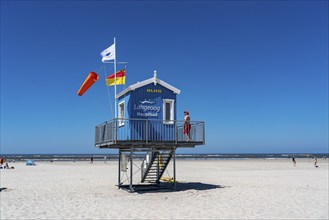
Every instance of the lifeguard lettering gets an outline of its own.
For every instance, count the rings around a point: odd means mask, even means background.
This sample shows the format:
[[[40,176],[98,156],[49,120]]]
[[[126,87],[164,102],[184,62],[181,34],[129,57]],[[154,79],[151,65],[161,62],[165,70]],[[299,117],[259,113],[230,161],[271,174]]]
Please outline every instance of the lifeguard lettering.
[[[162,93],[162,90],[158,89],[147,89],[146,91],[149,93]]]

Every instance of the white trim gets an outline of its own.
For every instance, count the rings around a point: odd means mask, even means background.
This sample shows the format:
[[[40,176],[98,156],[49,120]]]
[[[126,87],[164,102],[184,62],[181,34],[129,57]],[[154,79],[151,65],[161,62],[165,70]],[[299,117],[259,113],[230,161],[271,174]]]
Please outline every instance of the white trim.
[[[174,108],[175,100],[173,99],[163,99],[163,123],[166,124],[173,124],[174,122],[174,112],[175,114]],[[166,121],[166,103],[170,103],[170,121]]]
[[[128,87],[124,90],[118,94],[117,93],[116,98],[119,98],[130,91],[132,91],[136,90],[136,89],[144,86],[155,82],[156,80],[156,83],[161,85],[166,88],[172,91],[176,94],[180,94],[180,90],[161,80],[157,78],[152,78],[139,82]]]
[[[124,100],[118,103],[118,120],[119,118],[118,122],[118,126],[124,126],[125,122],[124,120],[120,120],[120,119],[124,119],[125,117],[125,102]],[[123,115],[121,115],[121,107],[120,107],[123,103]]]

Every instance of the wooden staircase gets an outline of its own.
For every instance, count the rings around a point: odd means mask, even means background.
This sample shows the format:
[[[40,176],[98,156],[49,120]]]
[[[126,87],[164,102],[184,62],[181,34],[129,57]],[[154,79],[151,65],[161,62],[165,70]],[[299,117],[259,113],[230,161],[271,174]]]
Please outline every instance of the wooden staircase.
[[[141,181],[142,183],[146,183],[159,184],[160,180],[168,165],[173,155],[174,151],[172,150],[164,150],[162,151],[156,151],[148,153],[145,160],[143,161],[141,171],[142,169],[142,176]]]

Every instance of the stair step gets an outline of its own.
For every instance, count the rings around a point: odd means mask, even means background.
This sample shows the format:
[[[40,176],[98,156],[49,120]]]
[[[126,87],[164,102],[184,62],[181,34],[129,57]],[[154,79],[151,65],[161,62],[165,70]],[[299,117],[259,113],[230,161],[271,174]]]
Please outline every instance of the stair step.
[[[153,170],[155,171],[150,171],[147,173],[152,173],[153,174],[158,173],[157,170]],[[163,172],[163,170],[159,170],[159,173]]]

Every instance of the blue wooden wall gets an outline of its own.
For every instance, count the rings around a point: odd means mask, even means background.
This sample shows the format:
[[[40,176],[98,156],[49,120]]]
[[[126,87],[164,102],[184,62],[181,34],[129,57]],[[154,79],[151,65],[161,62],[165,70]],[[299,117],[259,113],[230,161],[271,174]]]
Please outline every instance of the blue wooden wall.
[[[119,98],[118,103],[125,101],[125,118],[130,120],[125,122],[125,124],[118,129],[118,139],[123,140],[146,140],[170,141],[175,140],[175,123],[163,123],[163,99],[170,99],[174,100],[174,120],[176,120],[177,113],[176,112],[177,107],[176,94],[159,84],[155,85],[152,83],[127,93]],[[146,120],[148,120],[146,125]]]

